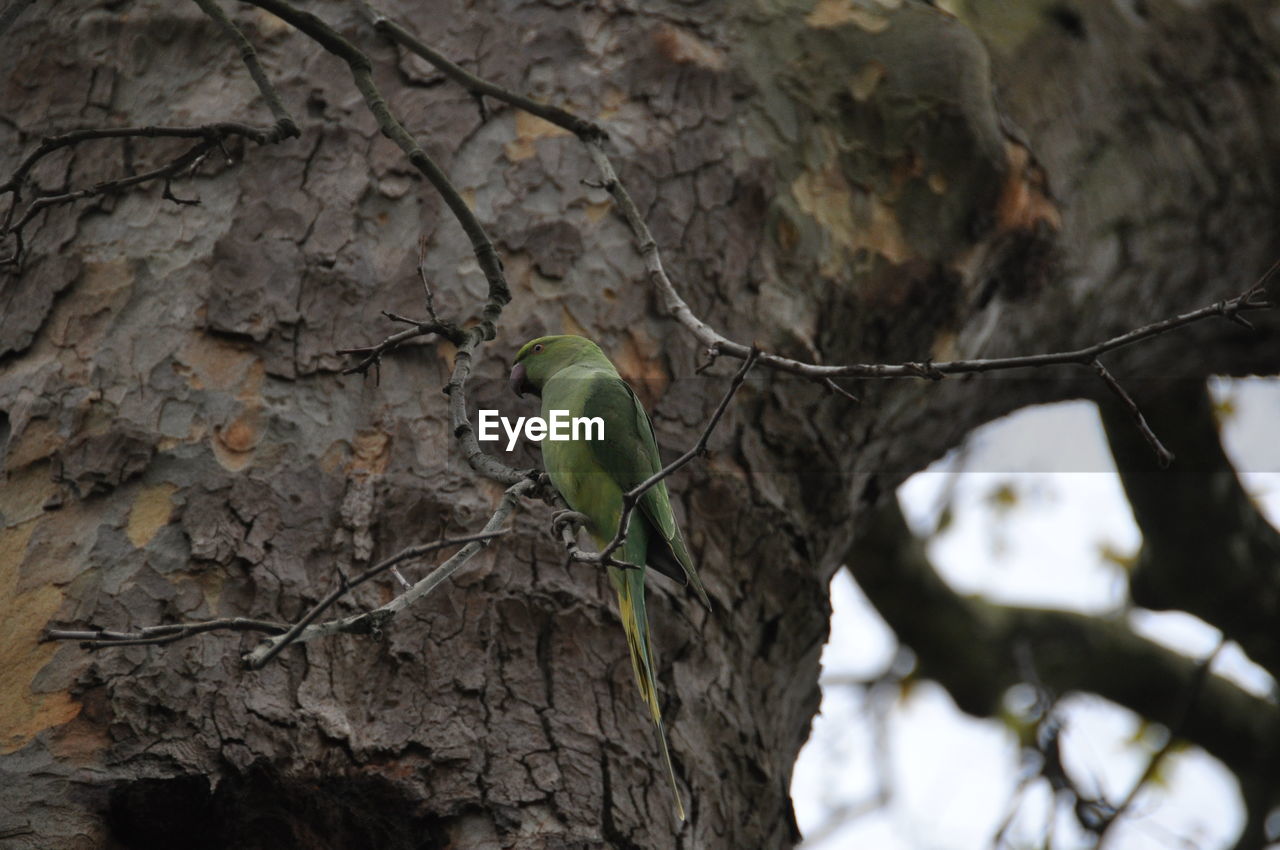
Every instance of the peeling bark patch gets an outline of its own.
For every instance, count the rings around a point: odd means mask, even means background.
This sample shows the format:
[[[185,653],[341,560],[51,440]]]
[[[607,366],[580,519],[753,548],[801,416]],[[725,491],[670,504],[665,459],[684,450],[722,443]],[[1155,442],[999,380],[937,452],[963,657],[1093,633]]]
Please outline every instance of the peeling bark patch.
[[[662,56],[676,64],[693,64],[714,71],[723,71],[727,64],[724,53],[686,30],[667,25],[663,25],[654,31],[653,38],[655,44]]]
[[[1033,231],[1041,221],[1057,231],[1061,228],[1061,217],[1057,207],[1048,196],[1047,179],[1042,169],[1031,160],[1029,152],[1024,146],[1009,142],[1006,147],[1010,171],[1009,177],[1003,185],[997,208],[997,220],[1000,230],[1016,230]]]
[[[197,493],[189,498],[182,517],[183,526],[189,538],[192,557],[224,564],[230,561],[247,535],[247,528],[237,518],[228,505],[225,494],[213,493]]]
[[[376,430],[363,430],[358,432],[352,446],[353,454],[347,470],[350,475],[380,475],[386,472],[390,457],[391,436],[382,431]]]
[[[133,261],[116,258],[110,261],[85,264],[81,282],[72,292],[72,296],[62,300],[54,311],[49,323],[50,338],[57,346],[73,348],[84,361],[93,361],[99,350],[104,344],[104,338],[112,325],[113,317],[127,302],[135,282]]]
[[[105,433],[81,436],[72,441],[65,450],[61,450],[54,456],[54,473],[56,480],[71,485],[80,497],[109,492],[122,483],[140,474],[150,463],[155,451],[155,437],[127,425],[121,425]]]
[[[62,593],[51,585],[45,584],[25,592],[18,593],[20,567],[26,557],[28,544],[38,523],[28,522],[21,526],[0,531],[0,754],[12,753],[24,746],[42,730],[71,721],[79,712],[81,706],[65,692],[36,694],[31,691],[31,683],[40,670],[49,662],[57,648],[55,644],[39,644],[39,635],[62,601]]]
[[[536,143],[538,139],[570,135],[567,130],[538,117],[522,111],[517,111],[515,117],[515,138],[503,146],[508,159],[513,162],[517,162],[532,158],[536,152]],[[469,200],[469,206],[474,206],[473,202]]]
[[[276,325],[297,322],[299,248],[294,242],[277,238],[247,239],[236,229],[217,243],[210,264],[211,293],[207,304],[206,319],[210,329],[225,333],[247,336],[259,342],[265,340]]]
[[[172,515],[172,503],[171,498],[177,487],[167,483],[141,489],[132,504],[126,529],[126,534],[135,547],[142,548],[147,545],[159,529],[167,525]]]
[[[827,251],[822,264],[823,275],[834,276],[846,265],[851,254],[861,248],[881,255],[894,264],[904,263],[912,254],[893,211],[877,197],[863,192],[855,193],[834,159],[818,172],[805,171],[792,182],[791,191],[801,210],[816,220],[827,232],[833,241],[832,250]]]
[[[21,276],[6,272],[0,279],[0,356],[23,351],[30,345],[53,308],[55,299],[81,276],[82,270],[80,258],[74,255],[60,255],[36,259]]]
[[[216,429],[212,439],[212,447],[216,458],[222,466],[230,471],[238,471],[249,465],[253,458],[253,453],[263,436],[263,417],[260,408],[255,406],[244,410],[223,426]]]
[[[229,391],[239,388],[249,389],[254,383],[260,386],[263,372],[262,364],[244,345],[197,332],[190,336],[187,343],[178,354],[175,370],[186,378],[192,389],[213,389]]]
[[[43,513],[43,507],[49,499],[55,495],[57,488],[50,473],[50,463],[36,463],[11,473],[0,488],[0,525],[12,526],[29,520]]]
[[[18,470],[38,460],[50,457],[62,442],[55,423],[47,418],[29,419],[25,425],[13,438],[5,465],[8,470]]]
[[[526,215],[506,217],[499,225],[499,230],[504,233],[503,240],[512,254],[522,253],[527,254],[537,272],[547,279],[560,280],[566,278],[585,250],[582,235],[578,228],[566,221],[543,222],[529,226]],[[527,266],[523,266],[517,261],[509,267],[513,277],[519,272],[518,280],[538,292]]]
[[[852,97],[859,102],[865,102],[871,97],[887,73],[887,69],[882,63],[873,60],[861,66],[851,77],[849,84],[849,90]]]
[[[663,396],[670,382],[670,377],[663,363],[658,343],[641,330],[630,328],[627,333],[622,348],[613,350],[613,360],[620,373],[636,390],[647,407],[652,408]]]
[[[888,28],[890,22],[886,17],[852,0],[819,0],[805,20],[808,26],[819,29],[829,29],[849,24],[853,24],[870,33],[878,33]],[[887,8],[893,8],[898,4],[880,3]]]

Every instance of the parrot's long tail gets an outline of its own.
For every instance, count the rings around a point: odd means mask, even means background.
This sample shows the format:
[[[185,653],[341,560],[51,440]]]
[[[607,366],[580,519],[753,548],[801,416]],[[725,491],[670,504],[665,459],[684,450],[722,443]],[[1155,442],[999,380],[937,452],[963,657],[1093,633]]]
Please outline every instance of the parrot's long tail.
[[[609,567],[610,577],[618,595],[620,615],[629,646],[632,665],[637,684],[655,725],[661,753],[673,790],[677,815],[683,822],[685,814],[669,751],[657,696],[644,595],[644,570]]]

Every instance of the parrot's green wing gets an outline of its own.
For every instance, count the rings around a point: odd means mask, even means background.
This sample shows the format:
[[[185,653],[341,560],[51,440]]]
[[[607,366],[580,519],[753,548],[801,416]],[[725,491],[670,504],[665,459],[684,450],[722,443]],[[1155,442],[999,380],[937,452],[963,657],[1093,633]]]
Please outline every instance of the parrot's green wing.
[[[619,377],[601,375],[593,380],[584,397],[583,416],[600,417],[605,421],[604,439],[589,442],[595,460],[625,493],[659,471],[662,466],[652,425],[643,407],[629,385]],[[711,606],[675,518],[665,481],[660,481],[644,493],[631,522],[646,522],[648,533],[647,565],[682,584],[690,584],[703,604],[710,610]]]

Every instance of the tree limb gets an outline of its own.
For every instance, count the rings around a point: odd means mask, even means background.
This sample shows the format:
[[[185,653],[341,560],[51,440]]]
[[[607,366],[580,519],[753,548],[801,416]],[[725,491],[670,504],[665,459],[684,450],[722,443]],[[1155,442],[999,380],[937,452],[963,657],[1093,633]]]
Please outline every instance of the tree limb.
[[[80,630],[46,629],[41,636],[41,641],[79,641],[80,648],[93,649],[104,646],[163,645],[212,631],[258,631],[274,634],[284,633],[289,629],[289,624],[243,617],[231,617],[184,623],[166,624],[144,627],[132,632],[125,632],[93,628]]]
[[[1004,692],[1023,679],[1016,662],[1019,645],[1029,646],[1039,675],[1054,692],[1092,692],[1181,733],[1227,765],[1245,783],[1263,783],[1273,797],[1279,780],[1273,767],[1280,762],[1280,706],[1249,694],[1220,676],[1209,675],[1197,690],[1197,698],[1184,712],[1185,696],[1200,675],[1198,662],[1134,634],[1122,621],[1058,610],[998,605],[955,593],[935,571],[920,541],[910,531],[895,500],[888,498],[848,551],[846,561],[862,589],[900,639],[917,653],[921,674],[942,683],[962,710],[983,717],[998,713]]]
[[[1143,534],[1142,549],[1128,579],[1134,600],[1147,608],[1183,610],[1202,619],[1241,645],[1246,654],[1280,680],[1280,537],[1243,487],[1222,445],[1209,394],[1202,380],[1181,380],[1144,386],[1143,404],[1165,423],[1168,438],[1182,461],[1170,471],[1155,471],[1139,460],[1145,450],[1122,413],[1100,404],[1101,419],[1134,517]]]

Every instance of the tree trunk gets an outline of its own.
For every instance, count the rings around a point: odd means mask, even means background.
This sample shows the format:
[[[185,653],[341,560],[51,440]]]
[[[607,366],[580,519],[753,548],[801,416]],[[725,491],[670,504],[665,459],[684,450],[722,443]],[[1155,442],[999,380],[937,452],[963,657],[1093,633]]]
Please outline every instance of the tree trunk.
[[[818,662],[830,612],[826,584],[898,484],[984,421],[1028,403],[1099,393],[1092,371],[1065,367],[1010,376],[849,383],[861,405],[803,378],[757,369],[712,440],[712,453],[669,483],[715,611],[658,576],[648,582],[662,701],[690,820],[678,823],[606,579],[591,565],[566,566],[544,506],[525,500],[502,537],[440,589],[370,636],[337,635],[296,645],[258,672],[239,663],[260,638],[216,633],[169,645],[88,650],[39,640],[50,625],[121,629],[219,616],[292,621],[346,576],[410,544],[478,531],[503,491],[468,468],[452,437],[445,396],[454,347],[440,340],[401,347],[364,379],[336,349],[376,343],[395,328],[379,312],[423,315],[417,241],[440,315],[474,323],[485,300],[484,280],[458,223],[366,110],[343,63],[265,10],[233,11],[303,133],[277,145],[234,144],[170,187],[176,204],[155,185],[42,210],[25,230],[26,261],[0,281],[0,831],[42,847],[791,847],[799,838],[789,799],[790,772],[819,701]],[[545,0],[527,5],[387,2],[381,9],[471,72],[602,122],[621,171],[692,310],[732,338],[789,356],[832,363],[992,357],[1075,347],[1243,291],[1279,252],[1280,39],[1267,2],[1053,5],[958,2],[959,18],[920,2],[661,3],[583,8]],[[698,343],[660,310],[635,243],[572,134],[489,99],[485,108],[422,61],[387,43],[346,4],[315,3],[315,12],[368,54],[392,110],[448,175],[496,241],[513,295],[467,386],[469,408],[534,413],[507,393],[504,379],[519,344],[542,333],[577,332],[596,338],[644,399],[668,459],[695,442],[733,371],[723,360],[700,376]],[[34,6],[3,37],[3,176],[45,135],[87,127],[269,120],[235,47],[197,6],[141,2]],[[1227,322],[1203,323],[1107,358],[1120,380],[1276,370],[1278,321],[1268,313],[1254,334]],[[156,166],[183,149],[171,139],[114,139],[67,147],[32,172],[41,190],[71,190]],[[390,577],[355,590],[340,613],[379,606],[399,590]],[[484,447],[517,468],[538,466],[537,451]]]

